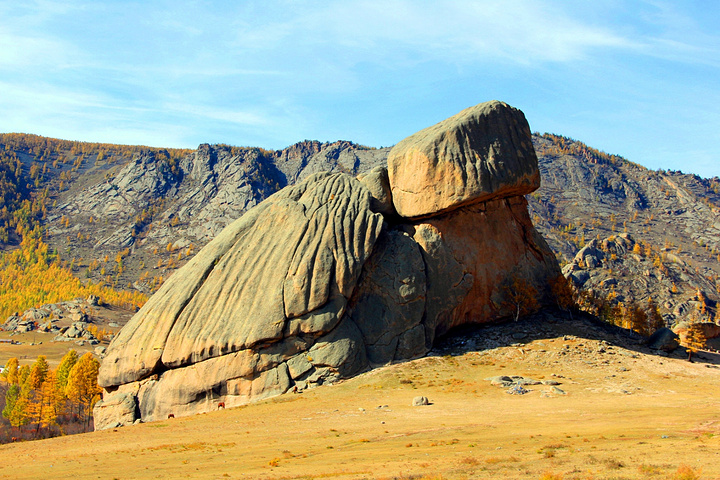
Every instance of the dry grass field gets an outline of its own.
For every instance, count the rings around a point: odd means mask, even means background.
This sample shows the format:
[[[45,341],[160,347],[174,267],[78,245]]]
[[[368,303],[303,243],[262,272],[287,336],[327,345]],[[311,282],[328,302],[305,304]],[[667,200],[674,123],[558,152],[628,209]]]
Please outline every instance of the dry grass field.
[[[521,342],[485,349],[458,341],[432,356],[375,370],[338,384],[324,386],[299,394],[289,394],[244,407],[87,434],[0,446],[0,479],[59,478],[88,479],[317,479],[564,479],[720,479],[720,371],[707,353],[703,362],[690,363],[680,357],[660,357],[592,325],[555,323],[541,335],[530,335]],[[484,379],[496,375],[520,375],[538,380],[556,380],[563,394],[548,385],[529,385],[525,395],[511,395]],[[518,324],[475,332],[476,339],[491,334],[501,338]],[[421,394],[430,398],[431,405],[412,407],[412,398]]]
[[[95,347],[87,343],[81,347],[73,341],[65,342],[52,342],[57,333],[43,333],[36,330],[20,334],[7,332],[0,330],[0,339],[14,340],[17,344],[0,343],[0,366],[5,366],[10,358],[14,357],[19,359],[20,364],[32,364],[39,355],[45,355],[49,363],[53,368],[57,366],[62,358],[70,349],[75,349],[80,356],[86,352],[94,352]],[[109,327],[110,323],[115,322],[120,325],[124,325],[135,312],[118,307],[110,306],[90,308],[90,314],[93,320],[92,324],[98,328],[113,333],[118,332],[119,328]],[[66,318],[54,323],[59,327],[68,326],[73,322]],[[104,340],[101,345],[106,346],[110,343]]]
[[[84,346],[79,346],[72,342],[51,342],[57,334],[34,332],[11,335],[7,332],[0,331],[0,339],[10,339],[19,343],[15,344],[0,343],[0,365],[5,366],[8,360],[13,357],[18,358],[21,365],[33,363],[39,355],[45,355],[52,367],[56,367],[62,358],[70,349],[74,349],[81,355],[86,352],[94,350],[94,347],[86,343]]]

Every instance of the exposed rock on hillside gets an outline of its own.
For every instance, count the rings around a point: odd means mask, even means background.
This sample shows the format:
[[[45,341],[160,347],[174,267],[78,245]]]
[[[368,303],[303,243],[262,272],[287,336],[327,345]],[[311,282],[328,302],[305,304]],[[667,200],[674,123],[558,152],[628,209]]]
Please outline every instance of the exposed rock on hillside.
[[[92,295],[88,298],[42,305],[38,308],[31,308],[20,314],[9,316],[4,323],[0,325],[0,329],[18,334],[33,331],[56,334],[54,341],[68,342],[72,341],[81,346],[85,344],[96,345],[100,343],[93,333],[86,328],[94,321],[87,313],[97,306],[98,297]],[[105,332],[107,338],[112,335]]]
[[[467,180],[469,184],[504,184],[495,197],[488,191],[471,203],[442,200],[426,219],[415,221],[397,216],[394,179],[380,168],[363,177],[362,182],[347,174],[318,173],[273,195],[230,225],[165,283],[114,340],[102,365],[99,382],[105,389],[104,400],[98,404],[98,429],[129,422],[127,405],[136,405],[140,419],[151,420],[235,405],[353,375],[369,366],[422,355],[432,347],[435,337],[461,324],[490,322],[513,314],[512,287],[521,283],[533,301],[552,302],[548,284],[561,273],[550,250],[531,225],[523,193],[527,190],[526,179],[537,177],[537,166],[519,175],[512,172],[515,162],[495,163],[492,178]],[[506,142],[494,132],[518,131],[517,144],[531,145],[528,124],[518,124],[517,116],[504,116],[505,126],[494,117],[496,108],[511,109],[497,102],[476,106],[443,123],[478,140],[470,144],[445,140],[449,150],[473,159]],[[443,184],[445,176],[437,174],[434,180],[442,196],[453,190]],[[477,168],[462,165],[468,178],[478,174]],[[492,124],[491,136],[475,130]],[[439,141],[426,132],[425,136],[431,144]],[[453,175],[446,179],[452,184],[458,178]]]
[[[195,152],[176,161],[148,152],[139,155],[104,181],[74,196],[58,207],[58,211],[51,220],[59,219],[60,215],[74,219],[73,225],[57,225],[50,232],[59,235],[71,233],[73,237],[84,228],[76,221],[87,222],[89,218],[110,220],[95,225],[93,249],[97,250],[130,248],[163,249],[170,243],[181,249],[191,244],[203,245],[213,238],[228,224],[284,186],[293,184],[316,172],[341,171],[356,174],[384,163],[386,151],[363,148],[348,142],[323,143],[307,141],[277,152],[269,152],[256,148],[242,148],[203,144]]]
[[[592,297],[602,298],[609,308],[620,304],[626,307],[636,305],[646,310],[649,302],[654,304],[662,314],[664,325],[673,325],[688,319],[698,320],[711,318],[717,307],[717,302],[709,298],[704,292],[714,293],[715,289],[713,282],[690,268],[688,264],[673,254],[669,248],[655,248],[638,242],[629,234],[623,233],[601,240],[595,239],[587,243],[563,269],[563,273],[576,287]]]
[[[574,140],[555,135],[546,134],[533,136],[543,182],[542,188],[527,197],[533,222],[563,263],[568,263],[576,285],[604,299],[608,307],[635,304],[644,307],[652,296],[668,326],[686,320],[719,321],[720,315],[717,305],[720,297],[720,178],[706,179],[676,171],[652,171],[617,156],[605,154]]]

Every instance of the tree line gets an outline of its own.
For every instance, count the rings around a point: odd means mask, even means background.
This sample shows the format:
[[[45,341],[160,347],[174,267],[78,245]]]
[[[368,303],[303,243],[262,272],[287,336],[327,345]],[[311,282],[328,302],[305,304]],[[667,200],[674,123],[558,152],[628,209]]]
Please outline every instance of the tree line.
[[[97,383],[100,362],[89,352],[80,357],[75,350],[70,350],[63,358],[56,369],[51,369],[44,355],[39,356],[33,364],[20,366],[17,358],[9,359],[0,377],[4,384],[4,406],[2,410],[3,423],[0,442],[27,439],[45,438],[70,433],[78,433],[92,430],[92,408],[101,397],[101,389]]]
[[[138,308],[144,304],[148,296],[138,291],[117,290],[111,287],[89,281],[83,282],[78,278],[63,264],[58,253],[50,250],[43,240],[40,228],[36,227],[34,231],[25,235],[19,248],[12,251],[0,254],[0,323],[10,315],[21,312],[29,308],[79,297],[98,296],[102,301],[112,305],[130,309]]]

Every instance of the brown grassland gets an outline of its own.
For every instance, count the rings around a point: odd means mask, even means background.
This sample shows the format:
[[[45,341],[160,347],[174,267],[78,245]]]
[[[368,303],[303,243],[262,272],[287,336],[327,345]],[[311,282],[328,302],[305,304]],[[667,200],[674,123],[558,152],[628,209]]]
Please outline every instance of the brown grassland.
[[[13,357],[18,358],[20,365],[31,364],[36,360],[39,355],[46,355],[48,363],[54,367],[59,363],[61,359],[70,349],[74,349],[81,355],[87,352],[92,352],[95,348],[87,343],[83,346],[79,346],[72,342],[51,342],[56,334],[33,332],[11,335],[7,332],[0,331],[0,339],[8,339],[19,343],[15,344],[0,343],[0,366],[6,365],[8,360]]]
[[[679,357],[664,358],[621,341],[603,344],[599,338],[558,323],[557,334],[487,350],[457,349],[444,356],[432,356],[375,370],[337,384],[324,386],[299,394],[290,394],[239,408],[92,433],[0,446],[0,479],[72,478],[77,479],[152,479],[156,478],[245,479],[483,479],[487,478],[582,479],[720,479],[720,371],[709,353],[701,362],[691,363]],[[565,396],[545,385],[531,385],[526,395],[510,395],[484,379],[491,376],[513,374],[558,381]],[[432,405],[413,407],[410,403],[416,395],[428,396]]]

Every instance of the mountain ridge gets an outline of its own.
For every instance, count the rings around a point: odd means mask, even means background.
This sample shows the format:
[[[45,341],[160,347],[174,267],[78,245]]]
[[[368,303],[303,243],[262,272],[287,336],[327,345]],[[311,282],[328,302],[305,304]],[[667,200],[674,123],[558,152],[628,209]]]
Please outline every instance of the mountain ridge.
[[[166,278],[231,221],[278,190],[321,170],[339,171],[357,175],[385,163],[390,148],[373,149],[345,141],[323,142],[306,140],[276,151],[252,147],[201,144],[195,151],[90,144],[4,134],[0,136],[0,150],[7,159],[13,152],[27,191],[23,200],[43,204],[34,215],[47,231],[45,241],[64,258],[78,276],[121,288],[132,288],[148,294],[153,292]],[[704,318],[711,321],[717,315],[718,277],[720,270],[720,181],[674,171],[653,171],[614,155],[609,155],[567,137],[535,133],[532,138],[541,165],[542,189],[527,196],[532,219],[563,265],[573,264],[576,254],[592,239],[601,241],[622,233],[630,234],[641,253],[608,254],[606,262],[593,268],[574,262],[593,282],[576,285],[596,292],[614,305],[644,304],[652,296],[669,324],[685,319],[693,308],[677,306],[706,298]],[[605,292],[598,287],[614,270],[631,280]],[[647,289],[635,288],[635,279],[645,279]],[[9,243],[18,242],[19,237],[10,232]]]

